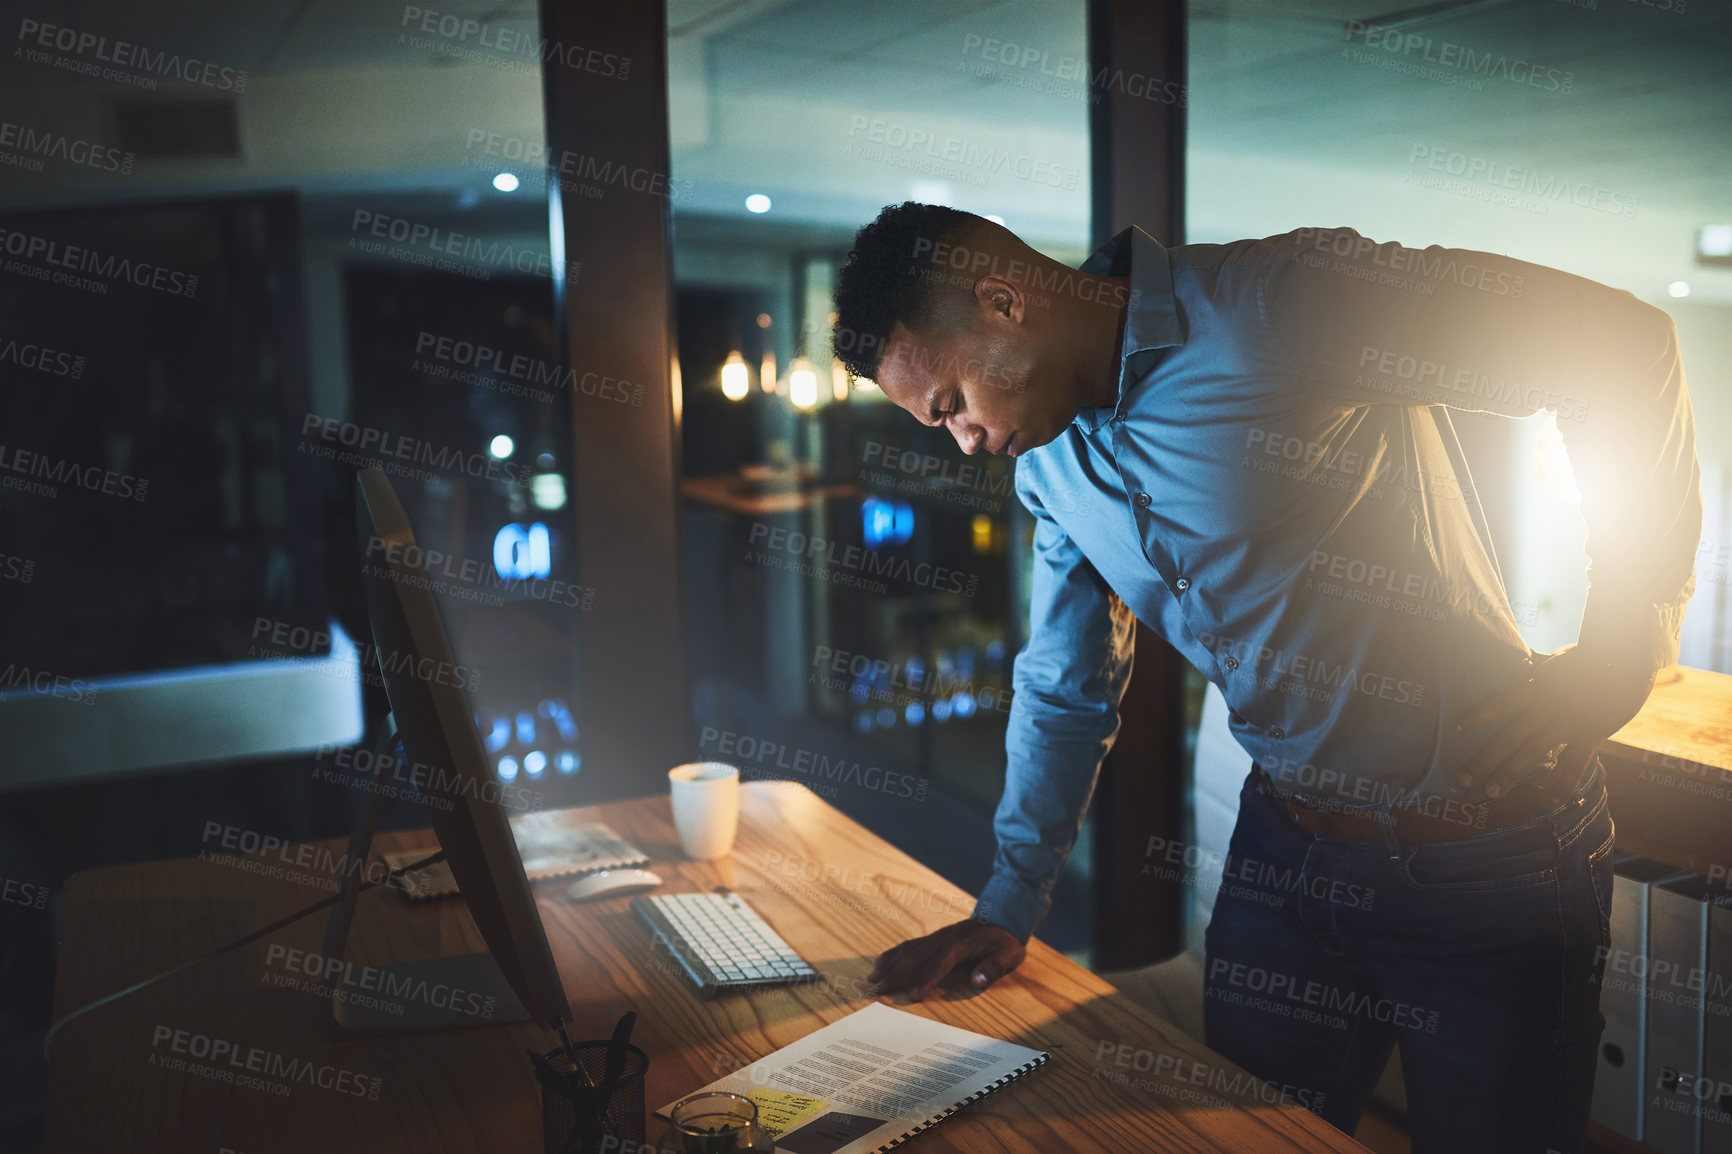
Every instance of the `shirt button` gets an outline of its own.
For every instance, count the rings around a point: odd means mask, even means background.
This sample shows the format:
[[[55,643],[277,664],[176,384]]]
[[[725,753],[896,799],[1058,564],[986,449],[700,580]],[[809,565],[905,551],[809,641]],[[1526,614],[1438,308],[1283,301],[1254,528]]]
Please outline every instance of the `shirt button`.
[[[1177,580],[1175,584],[1178,591],[1183,592],[1189,589],[1191,584],[1189,580],[1181,577]]]
[[[1238,658],[1231,656],[1227,656],[1222,663],[1229,672],[1236,670],[1239,664]]]
[[[1148,508],[1152,503],[1152,499],[1147,492],[1140,491],[1135,494],[1134,501],[1139,508]]]
[[[1284,739],[1285,735],[1284,729],[1280,727],[1275,727],[1270,730],[1270,735],[1273,739],[1278,740]]]

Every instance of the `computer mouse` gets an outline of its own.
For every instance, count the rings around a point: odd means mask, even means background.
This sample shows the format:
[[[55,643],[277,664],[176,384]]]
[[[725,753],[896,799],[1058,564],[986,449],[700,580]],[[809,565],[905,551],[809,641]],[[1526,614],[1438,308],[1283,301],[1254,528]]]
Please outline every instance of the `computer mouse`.
[[[665,884],[658,875],[642,869],[617,869],[600,871],[578,879],[568,888],[567,894],[573,901],[586,901],[622,893],[653,888]]]

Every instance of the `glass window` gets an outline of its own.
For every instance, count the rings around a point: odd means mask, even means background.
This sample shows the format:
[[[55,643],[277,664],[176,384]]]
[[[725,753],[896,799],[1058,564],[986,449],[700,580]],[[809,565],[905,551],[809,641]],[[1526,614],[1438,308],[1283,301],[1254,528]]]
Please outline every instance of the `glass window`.
[[[366,543],[355,535],[354,465],[384,463],[413,520],[461,671],[502,775],[553,780],[576,769],[574,633],[586,604],[565,501],[573,390],[561,371],[552,298],[557,255],[549,245],[539,25],[534,6],[455,15],[402,6],[286,7],[245,2],[189,20],[146,6],[45,7],[21,17],[6,74],[0,173],[0,343],[46,346],[4,391],[7,462],[21,449],[59,475],[98,481],[0,490],[0,535],[33,573],[0,598],[7,659],[86,679],[331,653],[343,634],[368,642],[359,579]],[[348,668],[350,697],[371,671]]]
[[[704,754],[739,763],[750,775],[799,779],[894,840],[922,839],[919,856],[968,887],[983,882],[991,859],[990,815],[1001,793],[1011,662],[1026,629],[1029,530],[1006,460],[963,454],[948,432],[921,426],[866,382],[850,381],[831,356],[832,284],[856,231],[888,204],[917,199],[997,217],[1039,249],[1075,265],[1087,255],[1089,201],[1085,86],[1058,80],[1061,61],[1076,74],[1085,55],[1083,3],[856,3],[744,6],[706,0],[672,0],[669,7],[671,136],[679,351],[684,389],[684,451],[694,684]],[[880,788],[802,768],[840,762],[907,776]],[[968,842],[934,846],[944,807],[966,816]]]

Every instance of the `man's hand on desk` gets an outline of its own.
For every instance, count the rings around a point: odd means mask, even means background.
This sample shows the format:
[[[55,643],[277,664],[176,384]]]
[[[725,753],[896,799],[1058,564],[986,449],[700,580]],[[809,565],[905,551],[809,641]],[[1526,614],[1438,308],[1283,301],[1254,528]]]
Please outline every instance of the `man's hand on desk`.
[[[890,994],[907,989],[911,1000],[919,1001],[957,967],[967,966],[970,986],[981,990],[1020,965],[1027,952],[1022,942],[1006,929],[983,920],[971,919],[949,925],[931,934],[904,942],[881,954],[868,978],[878,994]]]
[[[1555,769],[1540,779],[1548,784],[1557,781],[1577,785],[1602,742],[1635,717],[1655,686],[1654,672],[1606,665],[1581,657],[1578,650],[1568,646],[1544,658],[1529,681],[1476,703],[1458,715],[1459,727],[1468,732],[1501,718],[1508,719],[1459,770],[1463,788],[1484,782],[1487,797],[1500,797],[1520,775],[1538,765],[1555,765]]]

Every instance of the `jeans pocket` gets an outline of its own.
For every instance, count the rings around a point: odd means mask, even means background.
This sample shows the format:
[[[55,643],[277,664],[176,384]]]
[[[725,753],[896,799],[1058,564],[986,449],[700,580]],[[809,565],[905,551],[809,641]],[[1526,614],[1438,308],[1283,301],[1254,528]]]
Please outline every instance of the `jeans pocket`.
[[[1599,914],[1600,946],[1609,949],[1611,942],[1610,925],[1614,883],[1613,854],[1616,830],[1609,830],[1602,845],[1591,853],[1586,860]]]
[[[1554,844],[1501,845],[1494,839],[1476,838],[1458,842],[1427,843],[1416,847],[1403,857],[1400,868],[1405,881],[1420,890],[1466,892],[1496,892],[1544,886],[1557,880],[1557,852]]]

